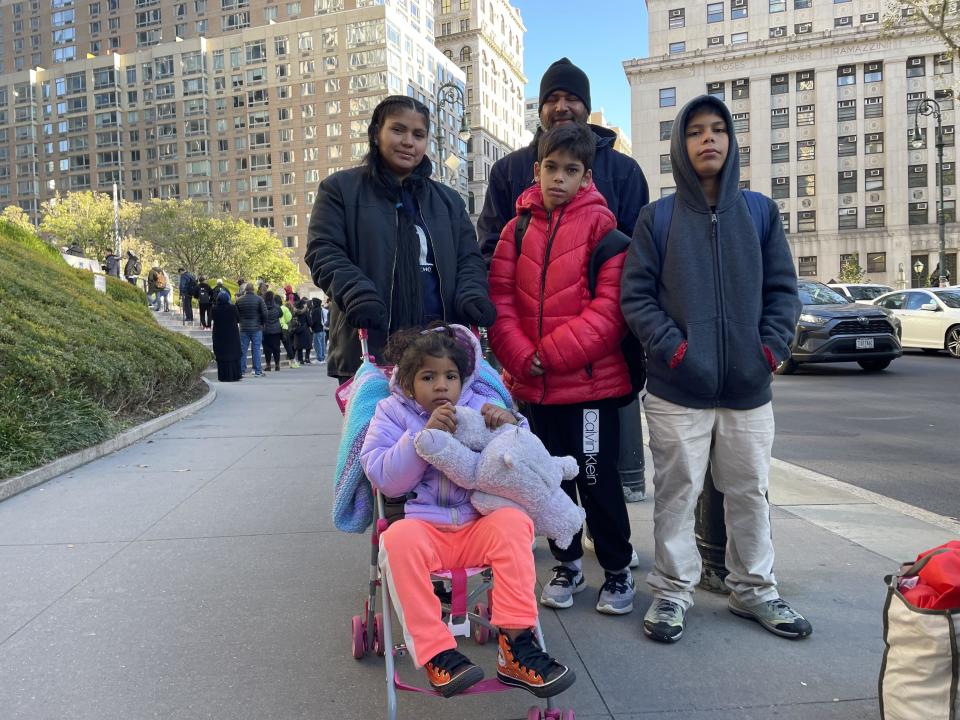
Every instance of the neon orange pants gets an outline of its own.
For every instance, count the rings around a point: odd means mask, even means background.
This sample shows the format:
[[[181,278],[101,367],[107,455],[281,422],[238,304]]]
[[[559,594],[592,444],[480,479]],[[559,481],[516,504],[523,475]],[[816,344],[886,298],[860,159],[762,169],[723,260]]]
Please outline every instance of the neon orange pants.
[[[443,569],[491,566],[494,574],[491,621],[495,627],[526,628],[536,625],[535,567],[532,553],[533,523],[527,515],[513,508],[503,508],[463,526],[437,526],[417,519],[404,519],[394,522],[382,535],[380,541],[379,564],[402,624],[405,641],[417,667],[421,667],[440,651],[456,648],[456,641],[441,618],[441,606],[431,582],[430,573]]]

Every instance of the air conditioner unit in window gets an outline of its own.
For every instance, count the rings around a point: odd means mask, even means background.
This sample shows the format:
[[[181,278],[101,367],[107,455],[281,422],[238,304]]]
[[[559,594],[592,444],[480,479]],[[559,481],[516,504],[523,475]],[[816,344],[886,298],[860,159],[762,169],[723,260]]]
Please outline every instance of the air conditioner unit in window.
[[[945,126],[943,129],[943,134],[947,135],[951,135],[954,134],[954,127],[952,126]]]
[[[780,185],[786,184],[787,180],[787,178],[781,177],[777,177],[779,178],[775,178],[775,184]]]
[[[876,206],[872,208],[872,210],[875,214],[883,214],[885,209],[884,206]]]
[[[919,202],[921,203],[917,203],[916,208],[918,210],[927,210],[928,208],[928,203],[924,202]]]
[[[846,179],[852,178],[856,175],[854,171],[845,171],[842,176]]]
[[[919,174],[926,172],[926,167],[924,166],[919,165],[917,166],[913,166],[912,169],[913,172]]]

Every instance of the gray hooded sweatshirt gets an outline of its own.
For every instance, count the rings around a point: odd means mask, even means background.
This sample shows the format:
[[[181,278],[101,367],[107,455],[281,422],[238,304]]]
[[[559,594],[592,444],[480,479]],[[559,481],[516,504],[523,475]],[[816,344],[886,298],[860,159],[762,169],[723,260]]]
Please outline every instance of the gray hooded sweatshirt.
[[[766,197],[769,215],[767,238],[759,238],[739,185],[738,149],[731,114],[724,103],[706,95],[688,102],[674,122],[671,143],[671,161],[677,189],[673,214],[665,243],[653,239],[655,203],[642,209],[622,274],[621,306],[627,323],[643,344],[647,357],[647,389],[651,393],[673,403],[692,408],[720,407],[743,410],[759,407],[771,400],[771,365],[765,346],[776,364],[788,358],[800,309],[795,269],[775,203]],[[728,155],[720,174],[720,185],[715,208],[710,207],[686,151],[685,130],[693,105],[708,103],[725,121],[730,139]],[[669,367],[684,340],[688,346],[680,363]]]

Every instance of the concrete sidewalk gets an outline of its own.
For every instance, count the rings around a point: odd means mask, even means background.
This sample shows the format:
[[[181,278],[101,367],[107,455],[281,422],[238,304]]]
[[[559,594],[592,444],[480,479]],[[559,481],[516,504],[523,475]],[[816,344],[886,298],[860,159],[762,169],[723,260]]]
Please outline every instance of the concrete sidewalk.
[[[205,410],[139,443],[0,503],[0,717],[4,720],[138,720],[147,718],[249,720],[350,720],[385,716],[383,661],[374,657],[358,662],[349,657],[349,620],[362,607],[369,559],[369,539],[333,530],[330,511],[340,419],[332,394],[336,385],[316,365],[218,386],[218,399]],[[780,639],[726,611],[725,598],[700,592],[683,640],[675,646],[658,645],[643,637],[640,624],[649,596],[641,577],[652,562],[652,502],[630,505],[634,540],[640,559],[637,607],[632,615],[615,618],[598,615],[591,606],[603,575],[591,554],[585,559],[589,588],[569,611],[543,611],[543,626],[550,651],[575,667],[579,679],[558,705],[575,709],[578,718],[633,720],[719,719],[862,720],[878,717],[876,680],[881,657],[882,578],[919,551],[960,535],[952,522],[895,505],[792,466],[775,463],[771,491],[778,574],[783,594],[814,623],[814,636],[798,643]],[[535,698],[520,691],[446,701],[401,694],[400,718],[523,718]],[[496,665],[494,646],[461,641],[466,652],[492,676]],[[541,541],[536,552],[539,580],[549,579],[552,560]],[[400,662],[405,677],[420,679],[406,658]]]

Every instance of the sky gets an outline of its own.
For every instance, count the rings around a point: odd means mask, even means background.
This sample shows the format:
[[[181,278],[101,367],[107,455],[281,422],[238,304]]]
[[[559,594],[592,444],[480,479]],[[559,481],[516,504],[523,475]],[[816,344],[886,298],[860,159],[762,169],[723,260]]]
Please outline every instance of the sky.
[[[644,0],[596,0],[592,3],[584,0],[510,0],[520,10],[526,29],[524,40],[524,72],[528,79],[525,97],[538,97],[540,77],[551,63],[564,56],[585,71],[590,81],[592,110],[603,109],[608,122],[621,128],[630,136],[630,91],[622,65],[623,60],[647,56],[647,14]]]

